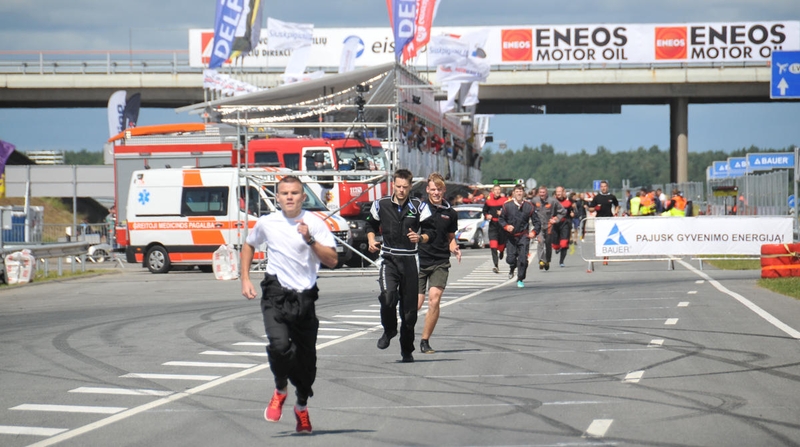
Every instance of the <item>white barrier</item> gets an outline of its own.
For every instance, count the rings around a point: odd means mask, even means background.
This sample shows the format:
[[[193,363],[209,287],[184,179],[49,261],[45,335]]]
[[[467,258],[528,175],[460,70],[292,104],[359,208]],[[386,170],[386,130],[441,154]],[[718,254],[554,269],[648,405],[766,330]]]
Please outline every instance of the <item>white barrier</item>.
[[[17,251],[6,256],[4,260],[5,266],[5,276],[7,284],[25,284],[30,281],[36,264],[36,260],[29,250]]]
[[[212,263],[213,270],[216,280],[234,280],[239,278],[239,253],[233,246],[221,245],[213,254]]]

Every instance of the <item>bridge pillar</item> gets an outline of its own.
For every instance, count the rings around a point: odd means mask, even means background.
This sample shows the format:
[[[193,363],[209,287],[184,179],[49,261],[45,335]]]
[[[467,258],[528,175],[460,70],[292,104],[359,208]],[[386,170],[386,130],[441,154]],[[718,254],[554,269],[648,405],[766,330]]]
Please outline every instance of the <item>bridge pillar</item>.
[[[688,98],[684,97],[680,97],[671,100],[670,105],[670,182],[675,183],[688,182]]]

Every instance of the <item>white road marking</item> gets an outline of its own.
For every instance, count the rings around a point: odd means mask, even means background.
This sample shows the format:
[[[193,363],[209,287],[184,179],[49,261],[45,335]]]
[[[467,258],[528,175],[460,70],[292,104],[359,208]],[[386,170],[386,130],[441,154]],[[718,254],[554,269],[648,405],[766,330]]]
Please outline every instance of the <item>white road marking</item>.
[[[691,295],[693,294],[697,294],[697,291],[689,291],[686,293]]]
[[[678,260],[679,263],[711,283],[717,290],[730,296],[777,328],[795,339],[800,339],[800,332],[789,326],[739,294],[731,291],[705,273],[698,270],[689,264],[682,260]]]
[[[123,378],[140,378],[147,379],[170,380],[179,380],[202,381],[208,381],[217,379],[221,376],[201,375],[193,375],[171,374],[142,373],[141,373],[130,373],[118,377]]]
[[[8,426],[0,425],[0,434],[17,435],[47,436],[52,436],[66,431],[69,429],[36,427],[16,426]]]
[[[262,364],[249,369],[240,371],[203,384],[185,391],[173,394],[113,415],[78,428],[61,433],[27,447],[47,447],[98,429],[139,414],[205,391],[224,384],[256,373],[269,368],[269,362]],[[327,342],[317,345],[318,350],[354,339],[379,330],[381,326],[375,326],[369,329],[361,331]],[[468,299],[489,291],[497,289],[511,283],[510,280],[501,284],[474,292],[440,305],[440,307],[445,307]],[[233,355],[266,356],[266,353],[226,353],[222,351],[206,351],[200,354],[215,355]],[[329,322],[329,324],[341,324],[337,322]],[[380,307],[377,304],[370,307]]]
[[[339,335],[318,335],[317,338],[320,339],[337,339],[342,337]]]
[[[600,438],[604,437],[607,431],[610,427],[613,422],[613,419],[595,419],[590,425],[582,437],[587,438]]]
[[[662,339],[654,339],[649,342],[648,347],[659,347],[663,346],[664,340]]]
[[[638,383],[641,379],[643,376],[644,372],[645,371],[641,370],[640,371],[636,371],[628,373],[625,377],[622,382],[625,383]]]
[[[77,413],[108,414],[115,414],[126,410],[128,408],[122,407],[111,407],[89,406],[57,405],[33,404],[24,404],[8,409],[11,410],[36,411],[54,412]]]
[[[374,319],[379,319],[381,315],[335,315],[331,318],[355,318]]]
[[[702,284],[706,281],[702,280],[698,280],[694,282],[697,284]]]
[[[267,356],[266,352],[252,352],[230,351],[206,351],[199,353],[202,355],[207,355],[230,356],[248,356],[265,357]]]
[[[379,313],[380,311],[376,309],[370,309],[364,310],[360,309],[357,309],[352,311],[353,312],[358,312]]]
[[[204,362],[182,361],[172,361],[161,364],[164,366],[174,366],[197,367],[224,368],[239,368],[244,369],[256,366],[256,364],[248,363],[237,363],[215,362]]]
[[[688,307],[690,303],[688,302],[679,302],[677,306],[678,307]]]
[[[170,391],[166,391],[143,389],[110,388],[98,387],[79,387],[68,392],[75,393],[102,394],[121,395],[148,396],[167,396],[174,393]]]
[[[676,325],[679,319],[677,318],[669,318],[671,319],[667,319],[664,324],[667,325]]]
[[[269,344],[265,342],[237,342],[232,344],[235,346],[266,346]]]
[[[351,329],[337,328],[319,328],[319,331],[334,331],[349,332],[353,331]]]

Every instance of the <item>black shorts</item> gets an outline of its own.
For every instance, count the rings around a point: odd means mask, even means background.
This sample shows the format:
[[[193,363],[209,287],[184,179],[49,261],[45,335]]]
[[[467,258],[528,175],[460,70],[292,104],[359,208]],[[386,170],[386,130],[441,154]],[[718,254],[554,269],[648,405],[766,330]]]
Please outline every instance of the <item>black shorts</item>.
[[[560,240],[570,240],[571,236],[572,223],[567,219],[554,225],[553,228],[553,234],[552,238],[553,242]]]

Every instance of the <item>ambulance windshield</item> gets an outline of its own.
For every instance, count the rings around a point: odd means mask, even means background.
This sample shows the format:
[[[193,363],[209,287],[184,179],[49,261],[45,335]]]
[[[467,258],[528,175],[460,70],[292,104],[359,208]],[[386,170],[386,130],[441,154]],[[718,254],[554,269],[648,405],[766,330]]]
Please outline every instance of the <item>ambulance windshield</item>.
[[[384,149],[380,146],[372,146],[368,148],[362,147],[356,147],[340,148],[336,150],[338,161],[339,171],[349,170],[385,170],[388,165]]]

